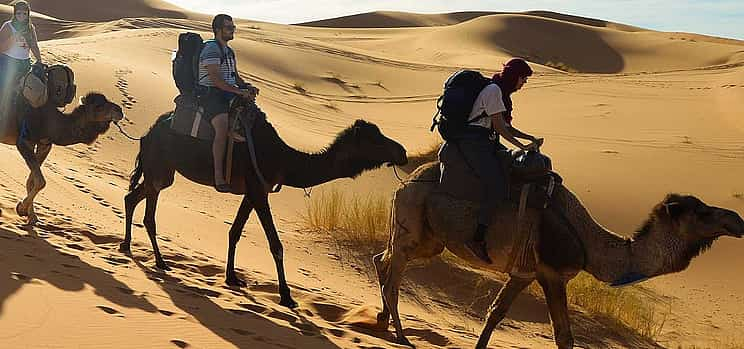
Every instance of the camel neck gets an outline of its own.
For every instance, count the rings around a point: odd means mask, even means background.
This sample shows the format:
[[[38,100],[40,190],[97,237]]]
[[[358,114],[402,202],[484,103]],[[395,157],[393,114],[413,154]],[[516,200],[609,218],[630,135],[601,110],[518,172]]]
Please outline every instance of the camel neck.
[[[287,165],[283,175],[283,184],[291,187],[302,188],[309,188],[329,181],[335,179],[344,177],[337,169],[336,158],[335,154],[327,151],[323,151],[319,153],[313,154],[301,152],[293,149],[289,149]]]

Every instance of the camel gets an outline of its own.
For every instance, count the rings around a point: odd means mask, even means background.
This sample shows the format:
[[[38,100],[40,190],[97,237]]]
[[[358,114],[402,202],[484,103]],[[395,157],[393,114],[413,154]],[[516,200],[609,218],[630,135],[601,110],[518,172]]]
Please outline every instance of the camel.
[[[493,264],[485,264],[464,247],[464,242],[472,236],[478,204],[437,191],[440,170],[439,161],[422,165],[411,174],[406,183],[395,192],[391,222],[390,238],[386,250],[373,257],[381,289],[383,310],[377,315],[378,327],[388,328],[391,315],[398,343],[413,346],[404,335],[398,311],[398,293],[406,265],[412,260],[436,256],[446,248],[460,258],[477,267],[509,274],[508,281],[504,284],[490,308],[476,348],[486,349],[493,330],[505,316],[510,306],[520,292],[536,279],[541,286],[545,295],[554,331],[555,342],[560,349],[573,348],[574,339],[570,327],[566,293],[566,283],[583,270],[602,282],[616,283],[626,275],[632,274],[652,277],[681,271],[687,268],[692,259],[709,248],[715,240],[722,236],[741,238],[744,233],[744,221],[736,212],[708,205],[691,195],[669,194],[654,207],[647,220],[632,238],[625,238],[606,229],[596,222],[576,196],[563,185],[557,185],[551,205],[545,210],[528,209],[523,222],[534,228],[535,243],[531,253],[536,261],[530,270],[506,271],[507,260],[517,231],[517,208],[514,204],[504,205],[494,212],[494,219],[487,236],[489,251]]]
[[[2,117],[0,128],[0,142],[9,145],[15,145],[29,168],[30,173],[26,183],[27,195],[16,207],[17,213],[23,217],[27,217],[27,223],[32,226],[39,221],[34,209],[34,200],[36,196],[46,185],[46,181],[41,171],[41,166],[49,154],[53,145],[66,146],[82,143],[91,144],[102,134],[109,130],[110,123],[124,119],[124,114],[121,107],[107,99],[103,94],[96,92],[91,92],[80,98],[80,103],[70,114],[65,114],[49,103],[39,108],[26,107],[25,103],[20,103],[18,107],[6,113]],[[26,125],[23,137],[19,137],[21,127],[17,124],[21,114],[25,115]]]
[[[333,143],[317,153],[306,153],[293,149],[282,140],[274,128],[263,116],[256,120],[252,130],[252,136],[260,172],[269,186],[282,185],[298,188],[307,188],[341,178],[353,178],[365,171],[377,168],[385,164],[403,165],[407,162],[406,151],[400,144],[382,134],[376,125],[360,120],[338,134]],[[154,251],[157,267],[163,270],[170,270],[162,256],[157,245],[155,214],[159,192],[173,184],[175,171],[196,183],[207,186],[214,186],[211,142],[173,133],[167,120],[171,113],[162,115],[141,141],[139,153],[131,180],[130,191],[125,198],[125,237],[120,246],[120,251],[130,253],[132,215],[138,203],[146,199],[144,223]],[[229,232],[229,241],[226,271],[226,282],[228,286],[245,287],[246,283],[237,277],[234,268],[234,262],[237,244],[250,213],[255,209],[267,238],[276,266],[282,305],[293,309],[298,304],[292,299],[285,275],[283,261],[283,247],[277,233],[270,209],[268,195],[271,190],[260,181],[253,167],[248,146],[244,143],[236,143],[234,149],[234,161],[232,165],[231,193],[244,196]],[[242,100],[231,106],[231,114],[244,113],[255,107],[251,102]]]

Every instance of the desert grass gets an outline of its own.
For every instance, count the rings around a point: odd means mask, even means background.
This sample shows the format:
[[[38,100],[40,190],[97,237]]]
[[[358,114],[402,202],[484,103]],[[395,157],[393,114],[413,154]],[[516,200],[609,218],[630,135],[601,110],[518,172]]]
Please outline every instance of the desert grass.
[[[577,306],[592,314],[602,315],[619,322],[646,338],[655,339],[660,334],[668,317],[671,313],[671,305],[660,302],[639,286],[633,286],[621,288],[613,288],[597,280],[589,274],[583,272],[569,282],[567,291],[569,303]]]

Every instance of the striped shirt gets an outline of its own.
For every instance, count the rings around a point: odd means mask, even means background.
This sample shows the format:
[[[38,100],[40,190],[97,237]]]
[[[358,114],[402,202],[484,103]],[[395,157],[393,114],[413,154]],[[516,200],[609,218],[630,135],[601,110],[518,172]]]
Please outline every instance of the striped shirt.
[[[216,85],[209,77],[207,65],[219,65],[220,74],[226,83],[230,85],[235,86],[237,82],[236,77],[236,61],[234,51],[229,47],[222,48],[220,44],[216,41],[212,40],[213,41],[208,41],[201,52],[199,59],[199,85],[209,87],[215,87]]]

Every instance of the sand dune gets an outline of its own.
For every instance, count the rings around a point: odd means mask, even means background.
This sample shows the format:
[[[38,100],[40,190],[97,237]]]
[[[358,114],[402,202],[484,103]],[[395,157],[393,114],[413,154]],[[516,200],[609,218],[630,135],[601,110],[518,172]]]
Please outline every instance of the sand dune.
[[[515,97],[515,125],[548,139],[544,149],[566,182],[604,226],[629,235],[645,218],[649,208],[669,192],[690,192],[710,203],[743,212],[744,134],[744,58],[742,42],[683,33],[660,33],[597,20],[544,12],[527,14],[459,14],[430,16],[395,13],[354,18],[369,28],[320,28],[240,21],[234,46],[241,74],[262,89],[259,104],[288,145],[311,151],[320,149],[358,117],[372,121],[413,153],[430,148],[440,137],[427,131],[443,79],[459,67],[470,66],[492,72],[513,55],[525,55],[538,71]],[[343,258],[328,234],[308,232],[301,223],[306,203],[303,191],[286,188],[270,200],[284,246],[287,276],[301,307],[293,312],[277,305],[275,266],[260,226],[253,215],[239,244],[236,265],[250,286],[241,290],[223,286],[227,232],[241,198],[218,194],[177,177],[175,185],[162,193],[157,216],[159,244],[173,272],[156,271],[150,245],[142,221],[142,206],[136,213],[132,256],[117,252],[124,217],[122,202],[138,145],[112,129],[91,146],[55,147],[43,168],[48,185],[37,199],[42,224],[28,229],[13,208],[25,193],[26,167],[14,147],[0,146],[0,317],[0,347],[288,348],[394,348],[392,332],[369,328],[380,305],[374,273],[363,261]],[[121,126],[134,137],[144,134],[158,115],[171,109],[176,90],[171,78],[170,57],[180,31],[193,30],[209,37],[209,23],[160,1],[105,1],[110,8],[92,12],[83,0],[56,2],[34,1],[45,60],[68,64],[75,70],[79,94],[96,89],[124,107],[129,119]],[[730,339],[741,338],[744,325],[744,282],[734,266],[742,264],[742,240],[722,239],[710,251],[693,261],[690,270],[646,283],[645,291],[672,305],[669,320],[655,342],[638,337],[580,309],[571,310],[577,344],[592,348],[645,348],[672,347],[727,348]],[[412,266],[402,291],[401,310],[410,339],[421,348],[472,347],[479,333],[481,318],[504,278],[434,260]],[[554,348],[545,302],[539,293],[524,293],[492,338],[491,347]],[[388,195],[398,182],[388,168],[334,184],[358,192]],[[395,23],[403,28],[380,28]]]
[[[65,20],[89,22],[107,21],[130,17],[157,17],[180,18],[193,18],[194,14],[180,8],[168,2],[160,0],[123,0],[102,2],[97,0],[34,0],[31,5],[34,11]],[[0,3],[10,4],[13,0],[2,0]],[[195,16],[203,18],[202,14]]]

